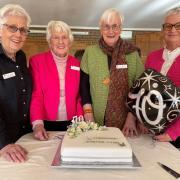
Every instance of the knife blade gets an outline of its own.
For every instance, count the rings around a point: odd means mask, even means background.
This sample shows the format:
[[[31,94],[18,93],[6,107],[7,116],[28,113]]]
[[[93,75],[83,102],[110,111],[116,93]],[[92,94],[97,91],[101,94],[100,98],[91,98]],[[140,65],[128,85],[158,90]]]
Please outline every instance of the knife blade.
[[[169,167],[159,162],[157,163],[167,172],[173,176],[177,179],[178,178],[180,178],[180,173],[179,173],[175,171]]]

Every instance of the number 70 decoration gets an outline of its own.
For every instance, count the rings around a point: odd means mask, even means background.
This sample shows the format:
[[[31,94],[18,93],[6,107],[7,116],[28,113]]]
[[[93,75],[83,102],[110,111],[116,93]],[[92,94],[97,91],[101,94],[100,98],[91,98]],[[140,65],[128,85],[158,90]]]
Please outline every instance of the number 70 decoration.
[[[128,95],[126,105],[127,103],[127,106],[130,110],[137,118],[140,122],[144,124],[153,134],[159,134],[163,132],[170,122],[171,122],[177,118],[180,114],[180,89],[173,84],[171,80],[167,77],[156,71],[152,69],[148,69],[144,71],[144,72],[133,84]]]

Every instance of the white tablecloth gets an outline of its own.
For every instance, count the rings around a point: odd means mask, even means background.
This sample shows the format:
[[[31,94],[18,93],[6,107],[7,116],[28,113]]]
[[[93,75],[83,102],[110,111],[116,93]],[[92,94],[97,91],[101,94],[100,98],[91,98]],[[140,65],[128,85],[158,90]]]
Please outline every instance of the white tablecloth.
[[[32,134],[28,134],[22,137],[17,143],[20,144],[28,150],[28,161],[20,164],[8,162],[1,157],[0,160],[0,180],[156,180],[154,179],[163,180],[174,180],[174,177],[169,174],[158,165],[157,162],[160,162],[167,165],[173,169],[180,172],[180,151],[168,143],[156,142],[154,146],[151,137],[147,135],[138,137],[139,138],[128,139],[132,147],[133,151],[138,159],[142,166],[140,169],[131,169],[127,170],[119,169],[114,170],[106,169],[63,169],[51,167],[51,164],[58,146],[59,140],[54,136],[60,132],[50,132],[50,140],[46,141],[40,141],[33,139]]]

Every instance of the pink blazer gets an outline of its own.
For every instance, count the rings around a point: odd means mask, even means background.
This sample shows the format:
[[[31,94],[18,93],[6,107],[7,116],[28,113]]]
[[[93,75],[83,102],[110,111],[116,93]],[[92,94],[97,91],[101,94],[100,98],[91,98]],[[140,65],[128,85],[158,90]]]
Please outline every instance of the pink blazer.
[[[52,55],[50,51],[44,52],[36,55],[30,58],[30,70],[32,75],[33,81],[33,89],[30,108],[30,116],[31,122],[38,120],[47,120],[52,121],[57,120],[59,102],[60,100],[60,81],[58,75],[58,71]],[[80,73],[80,62],[72,56],[69,55],[68,57],[65,76],[65,82],[66,104],[67,116],[68,120],[71,120],[73,116],[77,115],[78,116],[83,114],[79,93]]]
[[[162,57],[163,55],[163,49],[162,49],[155,51],[149,54],[146,61],[145,67],[148,68],[152,68],[159,72],[160,72],[162,66],[164,61]],[[178,56],[172,65],[167,74],[168,77],[174,82],[177,87],[180,87],[180,56]],[[166,131],[172,139],[172,140],[176,140],[176,138],[180,136],[180,119],[179,117],[169,125]]]
[[[162,59],[163,53],[163,49],[163,48],[156,51],[151,52],[148,56],[145,64],[145,68],[148,68],[149,67],[154,69],[159,72],[160,72],[162,66],[164,62],[163,57]],[[172,65],[167,74],[168,77],[174,82],[176,86],[180,87],[180,56],[178,56]]]

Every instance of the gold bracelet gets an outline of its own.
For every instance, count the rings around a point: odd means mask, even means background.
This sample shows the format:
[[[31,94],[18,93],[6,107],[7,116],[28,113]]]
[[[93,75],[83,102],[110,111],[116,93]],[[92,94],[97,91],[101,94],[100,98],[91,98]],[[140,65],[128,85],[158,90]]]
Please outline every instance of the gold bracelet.
[[[84,114],[88,113],[92,113],[92,109],[85,109],[84,112]]]

